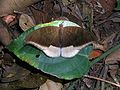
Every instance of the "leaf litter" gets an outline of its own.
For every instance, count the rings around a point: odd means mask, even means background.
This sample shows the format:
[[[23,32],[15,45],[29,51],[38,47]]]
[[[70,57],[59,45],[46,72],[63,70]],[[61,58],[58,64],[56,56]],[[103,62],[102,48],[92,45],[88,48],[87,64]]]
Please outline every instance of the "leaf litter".
[[[59,4],[58,0],[42,0],[37,3],[33,4],[30,6],[22,10],[22,13],[31,16],[29,17],[28,17],[30,25],[24,27],[21,23],[17,22],[14,22],[15,20],[12,21],[15,23],[10,26],[11,25],[6,25],[9,27],[13,29],[13,31],[8,29],[10,36],[7,31],[7,33],[5,33],[6,37],[3,37],[5,36],[1,34],[0,39],[1,46],[0,48],[2,48],[0,52],[0,67],[1,65],[0,72],[0,79],[3,80],[7,80],[7,78],[10,78],[10,80],[6,82],[9,83],[8,87],[6,88],[10,88],[15,85],[14,89],[21,89],[21,87],[22,86],[22,88],[29,88],[23,85],[20,86],[19,82],[25,82],[26,79],[22,79],[23,77],[26,78],[28,74],[33,78],[37,75],[34,74],[38,72],[39,71],[33,70],[35,72],[29,72],[29,68],[28,71],[24,71],[24,68],[26,67],[19,67],[14,63],[17,63],[13,61],[19,58],[12,58],[10,62],[5,60],[6,58],[11,57],[11,54],[7,55],[5,55],[9,53],[5,50],[4,46],[10,42],[9,38],[15,38],[16,33],[19,34],[23,32],[21,28],[25,29],[28,28],[36,23],[36,24],[41,23],[48,22],[54,20],[62,15],[66,17],[69,17],[69,20],[79,24],[79,22],[81,19],[84,23],[85,28],[90,18],[88,18],[89,16],[87,13],[85,14],[82,12],[84,3],[88,6],[92,8],[93,12],[93,26],[91,26],[98,38],[98,40],[106,49],[107,50],[111,48],[120,43],[120,12],[118,11],[112,11],[115,7],[115,0],[107,0],[109,2],[104,2],[105,0],[100,0],[100,2],[99,2],[95,0],[85,0],[82,2],[75,0],[59,0],[63,3]],[[101,78],[103,78],[112,82],[119,84],[120,80],[119,78],[120,76],[120,72],[119,74],[120,68],[119,64],[120,62],[120,49],[118,49],[118,50],[112,53],[101,61],[92,67],[88,74],[88,75],[95,76]],[[110,85],[111,89],[106,83],[101,82],[98,80],[94,80],[87,78],[83,78],[82,80],[80,79],[77,80],[76,83],[72,83],[75,81],[62,81],[63,86],[63,90],[66,88],[66,90],[70,88],[70,86],[72,86],[71,88],[75,90],[93,90],[96,88],[99,90],[100,88],[103,89],[108,90],[106,89],[112,90],[113,88],[116,89],[118,88]],[[10,81],[16,80],[16,76],[18,80],[17,84],[18,82],[18,86],[10,83],[13,83]],[[41,86],[37,84],[37,87],[34,83],[30,88],[38,88]],[[1,33],[4,33],[6,28],[4,26],[0,32]],[[17,16],[16,21],[22,19],[20,19],[18,14],[20,14],[20,13],[16,13]],[[24,72],[17,72],[17,69],[21,69]],[[5,87],[1,84],[0,83],[0,87],[2,88]],[[31,17],[35,19],[33,21],[29,18]],[[21,75],[25,73],[25,77]],[[17,76],[17,74],[19,74],[22,76]],[[27,19],[26,15],[24,19]],[[4,19],[2,15],[2,17],[4,22]],[[21,63],[17,62],[19,66],[19,64]],[[37,83],[37,79],[34,79],[36,81]],[[31,76],[31,73],[34,75]],[[6,74],[6,76],[2,77]],[[62,8],[60,6],[61,4]]]

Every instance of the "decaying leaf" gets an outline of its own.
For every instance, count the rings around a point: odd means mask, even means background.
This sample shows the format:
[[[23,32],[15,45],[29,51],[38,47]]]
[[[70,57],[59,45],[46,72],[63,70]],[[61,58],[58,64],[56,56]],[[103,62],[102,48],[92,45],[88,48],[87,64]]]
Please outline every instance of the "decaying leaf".
[[[12,22],[15,18],[15,16],[13,15],[8,15],[3,17],[3,21],[4,21],[8,24]]]
[[[26,14],[22,14],[19,19],[19,25],[23,31],[25,31],[36,24],[34,22],[33,20],[30,16]]]
[[[53,64],[52,60],[47,60],[49,61],[45,60],[50,58],[40,58],[39,61],[42,60],[38,66],[38,57],[40,57],[40,55],[44,55],[43,53],[38,51],[29,45],[24,47],[23,48],[24,42],[22,42],[25,35],[24,33],[23,37],[18,40],[16,39],[18,41],[16,45],[16,49],[13,42],[13,50],[15,48],[16,52],[18,48],[21,47],[17,54],[19,58],[28,63],[34,64],[32,66],[36,67],[41,70],[43,71],[47,68],[47,70],[46,71],[55,69],[55,68],[59,66],[59,69],[55,71],[61,70],[58,72],[54,72],[57,73],[64,71],[64,69],[68,69],[69,67],[72,68],[74,68],[70,66],[74,65],[74,67],[77,67],[72,70],[79,75],[78,76],[82,75],[77,73],[81,72],[87,69],[88,71],[89,67],[89,63],[88,58],[86,59],[78,57],[80,62],[83,60],[83,62],[86,61],[86,63],[80,63],[73,60],[75,62],[73,62],[69,60],[69,64],[70,63],[67,67],[67,62],[60,63],[58,66],[57,63],[58,59],[56,59],[55,64]],[[81,18],[82,18],[80,10],[76,3],[77,0],[42,0],[44,2],[40,2],[38,6],[42,7],[38,9],[33,8],[35,9],[34,12],[32,10],[32,17],[34,17],[36,23],[42,23],[50,21],[59,17],[62,15],[61,9],[59,6],[59,1],[61,1],[64,7],[62,7],[63,11],[63,16],[68,18],[71,21],[75,21],[73,22],[79,23]],[[23,73],[23,70],[15,67],[10,69],[10,67],[6,67],[7,70],[5,71],[3,75],[4,77],[1,81],[3,82],[14,81],[16,82],[12,82],[11,87],[15,87],[14,89],[19,87],[20,88],[37,88],[42,84],[43,84],[43,81],[40,76],[38,75],[32,75],[28,73],[30,72],[25,73],[25,70]],[[94,10],[96,10],[96,13],[105,14],[103,13],[108,12],[112,10],[114,6],[112,0],[89,0],[90,1],[95,1],[98,3],[94,3]],[[105,64],[108,64],[109,66],[110,72],[114,79],[115,80],[116,79],[115,76],[119,67],[115,64],[118,64],[118,61],[120,61],[119,54],[120,54],[118,49],[118,52],[115,52],[106,58]],[[25,14],[23,14],[20,16],[19,23],[20,26],[24,31],[31,27],[35,25],[34,21],[32,19],[29,15]],[[57,83],[53,81],[49,80],[47,80],[45,84],[41,86],[39,90],[61,90],[62,86],[62,84],[61,83]],[[93,13],[95,14],[92,7],[89,7],[89,5],[87,10],[84,10],[87,8],[83,8],[83,17],[87,17],[85,16],[91,17],[88,19],[90,22],[90,30],[92,30],[94,25],[93,26]],[[11,13],[15,10],[16,10],[20,9],[24,7],[24,5],[17,3],[17,8],[12,7],[12,1],[16,4],[16,2],[20,2],[23,0],[15,1],[17,0],[11,0],[10,3],[6,3],[11,5],[7,6],[7,5],[5,6],[9,8],[9,11],[6,13],[6,9],[5,12],[2,14],[0,12],[0,15],[2,15],[6,14]],[[108,38],[103,42],[105,49],[108,49],[113,43],[113,39],[115,38],[116,34],[112,35]],[[3,35],[5,34],[0,32],[0,38],[1,42],[5,45],[7,45],[5,39],[9,40],[10,39],[6,36],[10,33]],[[59,76],[62,78],[66,78],[69,79],[74,78],[72,74],[71,77],[69,77],[70,73],[66,71],[65,70],[66,76],[62,73],[63,77]],[[93,56],[98,56],[103,52],[96,50],[92,52],[94,53],[90,53],[92,57]],[[5,17],[5,21],[8,25],[15,17]],[[45,66],[46,66],[46,62],[50,62],[51,66],[49,67],[44,67],[46,68],[41,69],[42,65]],[[111,21],[116,22],[120,22],[119,18],[115,17],[117,18],[112,18]],[[8,57],[8,55],[4,55],[6,59],[10,61]],[[89,47],[85,49],[84,52],[88,52]],[[94,15],[96,18],[100,18],[97,15],[100,15],[98,14]],[[1,2],[10,1],[8,0],[2,0]],[[26,2],[30,2],[31,0],[26,1]],[[58,1],[58,3],[54,3],[56,2],[54,1]],[[107,26],[110,28],[111,28],[108,24]],[[56,65],[56,67],[52,67],[55,65]],[[50,72],[50,75],[52,75],[55,73],[51,74]],[[84,0],[79,0],[82,1],[86,1]],[[31,28],[31,32],[33,28]],[[2,4],[0,7],[3,6]],[[104,19],[104,16],[100,16],[103,17]],[[83,53],[82,51],[80,54]],[[32,0],[32,1],[36,1],[34,0]],[[85,25],[87,25],[86,22]],[[86,56],[86,55],[87,54],[83,55]],[[45,64],[43,63],[44,61],[45,63]],[[7,62],[6,65],[8,65]],[[84,67],[82,66],[83,64],[84,66]],[[83,69],[83,70],[81,69],[82,67]],[[41,83],[40,80],[40,78],[41,79]],[[88,84],[89,86],[91,85],[89,84]],[[25,0],[22,2],[23,3]],[[101,1],[103,2],[98,2]],[[16,81],[19,80],[18,82]],[[2,36],[2,40],[1,38]],[[79,67],[80,65],[80,69]]]
[[[25,88],[23,89],[27,90],[25,89],[29,90],[30,88],[30,90],[34,88],[37,88],[44,83],[45,83],[46,79],[45,77],[38,73],[34,74],[33,73],[27,74],[25,74],[24,70],[17,70],[17,72],[16,76],[17,75],[16,79],[18,80],[15,80],[15,77],[13,82],[12,80],[11,82],[6,84],[7,83],[4,83],[0,84],[0,89],[3,90],[17,90],[23,88],[21,89]],[[13,76],[15,74],[10,74],[12,75],[8,75],[10,76],[14,77]],[[23,71],[20,73],[18,73],[19,71]],[[6,77],[6,81],[9,81],[7,79]],[[27,72],[29,72],[28,70]],[[13,80],[13,78],[11,79]]]
[[[120,62],[120,49],[118,49],[118,50],[114,52],[107,57],[105,61],[105,64],[118,64],[116,63]]]
[[[116,34],[117,33],[113,33],[113,34],[103,40],[102,43],[103,44],[105,49],[107,50],[108,48],[112,46],[114,38],[115,38]]]
[[[36,2],[37,2],[41,0],[0,0],[0,16],[4,16],[12,13],[15,11],[19,11],[28,6]]]
[[[112,20],[110,21],[118,23],[120,22],[120,13],[118,12],[116,12],[112,14],[108,19],[108,20]]]
[[[95,16],[94,20],[99,20],[100,19],[104,20],[106,18],[111,15],[112,11],[113,10],[115,6],[116,0],[86,0],[88,3],[92,5],[94,13],[94,18]]]
[[[3,19],[0,19],[0,43],[2,43],[4,45],[8,45],[11,41],[12,39],[8,31],[7,25],[1,20]]]
[[[62,84],[57,82],[55,82],[51,80],[48,79],[42,86],[40,86],[39,90],[61,90],[62,86]]]
[[[117,84],[118,82],[118,81],[116,77],[117,72],[118,74],[119,67],[119,63],[117,62],[120,62],[120,49],[118,49],[118,50],[114,52],[107,57],[105,61],[105,65],[106,63],[109,67],[109,71],[111,76],[114,80]]]
[[[68,4],[73,3],[77,1],[75,0],[62,0],[62,2],[64,5],[65,6],[70,5]]]
[[[4,67],[3,75],[1,79],[1,82],[10,82],[18,80],[21,78],[25,77],[26,76],[31,72],[29,71],[28,70],[21,67],[16,64],[12,64],[11,66],[5,66],[4,64],[3,69]]]

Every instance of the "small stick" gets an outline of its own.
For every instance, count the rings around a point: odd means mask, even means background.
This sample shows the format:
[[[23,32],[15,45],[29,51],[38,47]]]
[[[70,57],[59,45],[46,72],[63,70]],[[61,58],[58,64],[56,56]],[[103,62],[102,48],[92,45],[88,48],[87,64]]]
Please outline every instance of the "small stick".
[[[108,83],[112,85],[116,86],[120,88],[120,85],[107,80],[102,79],[97,77],[86,75],[83,76],[86,78],[88,78],[97,80]]]

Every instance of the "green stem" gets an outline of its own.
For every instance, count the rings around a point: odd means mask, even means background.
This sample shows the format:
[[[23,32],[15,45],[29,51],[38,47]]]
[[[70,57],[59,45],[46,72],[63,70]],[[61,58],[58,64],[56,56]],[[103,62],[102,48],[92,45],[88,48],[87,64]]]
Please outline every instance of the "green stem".
[[[91,66],[95,65],[96,63],[104,58],[113,52],[120,48],[120,44],[119,44],[114,47],[108,50],[100,56],[95,59],[95,60],[91,62]]]

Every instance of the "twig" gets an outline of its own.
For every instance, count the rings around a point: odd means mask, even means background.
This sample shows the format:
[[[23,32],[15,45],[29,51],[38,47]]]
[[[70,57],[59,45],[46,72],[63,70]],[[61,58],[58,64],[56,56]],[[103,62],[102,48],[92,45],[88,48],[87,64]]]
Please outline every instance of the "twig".
[[[97,77],[86,75],[84,75],[85,78],[89,78],[97,80],[108,83],[112,85],[116,86],[120,88],[120,85],[107,80],[102,79]]]

